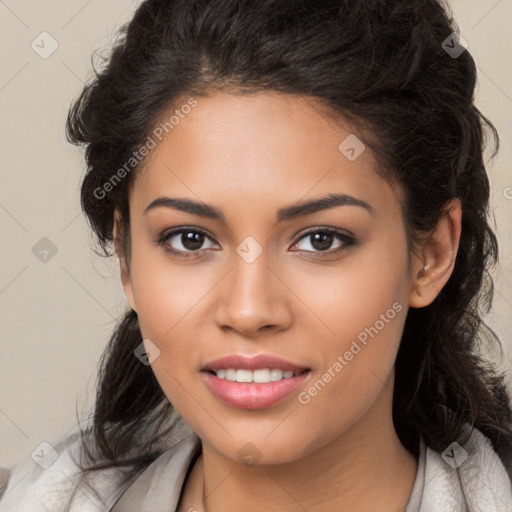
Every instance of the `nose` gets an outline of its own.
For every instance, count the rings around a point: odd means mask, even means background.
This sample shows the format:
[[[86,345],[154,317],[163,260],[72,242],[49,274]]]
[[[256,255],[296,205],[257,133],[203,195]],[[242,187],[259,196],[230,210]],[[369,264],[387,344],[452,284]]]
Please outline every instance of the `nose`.
[[[271,329],[277,332],[284,330],[290,327],[292,321],[291,302],[292,293],[285,284],[277,271],[270,266],[267,256],[264,251],[256,260],[249,263],[235,253],[233,267],[219,284],[219,293],[215,315],[216,324],[223,330],[232,330],[246,337],[254,337],[259,335],[263,330],[267,331]]]

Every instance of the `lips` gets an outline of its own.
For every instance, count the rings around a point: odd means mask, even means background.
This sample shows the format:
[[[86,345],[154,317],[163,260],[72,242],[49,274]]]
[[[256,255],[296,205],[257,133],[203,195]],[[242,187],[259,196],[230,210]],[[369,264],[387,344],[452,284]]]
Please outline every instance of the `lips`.
[[[285,371],[291,371],[295,373],[301,373],[310,368],[299,365],[275,356],[260,354],[260,355],[249,357],[238,355],[230,355],[215,360],[203,366],[202,371],[216,372],[220,369],[227,369],[231,368],[236,369],[252,370],[269,369],[279,369]]]
[[[263,409],[277,404],[298,390],[311,376],[311,370],[304,366],[270,355],[261,355],[253,357],[248,357],[237,355],[230,355],[211,362],[203,366],[201,373],[205,383],[214,396],[227,405],[237,408],[246,409]],[[235,370],[239,373],[244,374],[268,369],[277,370],[283,373],[288,372],[288,376],[279,380],[270,382],[240,382],[219,378],[216,373],[222,374],[227,370]]]

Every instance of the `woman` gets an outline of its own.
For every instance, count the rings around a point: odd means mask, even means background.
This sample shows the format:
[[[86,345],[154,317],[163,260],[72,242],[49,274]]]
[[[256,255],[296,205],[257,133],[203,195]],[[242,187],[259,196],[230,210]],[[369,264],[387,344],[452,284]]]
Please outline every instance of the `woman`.
[[[44,469],[26,461],[11,476],[0,510],[216,511],[321,510],[383,511],[512,510],[512,410],[502,376],[477,355],[484,325],[480,313],[491,302],[492,283],[486,272],[497,257],[497,241],[487,221],[489,185],[482,157],[484,129],[495,130],[474,105],[475,65],[444,8],[436,1],[327,0],[323,1],[148,0],[142,3],[111,55],[107,66],[83,92],[70,111],[67,127],[70,142],[85,145],[88,170],[82,184],[82,205],[102,249],[114,248],[130,309],[115,331],[103,358],[94,417],[83,429],[55,443],[58,460]],[[12,488],[24,471],[31,476]]]

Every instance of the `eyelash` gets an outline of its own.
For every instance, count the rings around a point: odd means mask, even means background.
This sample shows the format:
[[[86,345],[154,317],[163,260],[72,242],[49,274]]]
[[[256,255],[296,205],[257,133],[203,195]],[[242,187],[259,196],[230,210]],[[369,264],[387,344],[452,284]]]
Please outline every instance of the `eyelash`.
[[[337,239],[344,243],[339,248],[329,251],[304,251],[304,252],[313,254],[317,257],[330,256],[340,254],[348,250],[352,246],[356,245],[356,239],[343,232],[336,229],[326,227],[324,228],[317,228],[303,234],[293,245],[295,245],[307,237],[317,233],[328,234],[334,235]],[[203,229],[195,227],[191,228],[183,227],[178,229],[168,232],[162,234],[156,242],[160,246],[168,253],[179,257],[188,258],[201,255],[199,254],[205,250],[191,251],[187,252],[174,249],[167,244],[170,238],[178,234],[191,232],[201,234],[213,240]]]

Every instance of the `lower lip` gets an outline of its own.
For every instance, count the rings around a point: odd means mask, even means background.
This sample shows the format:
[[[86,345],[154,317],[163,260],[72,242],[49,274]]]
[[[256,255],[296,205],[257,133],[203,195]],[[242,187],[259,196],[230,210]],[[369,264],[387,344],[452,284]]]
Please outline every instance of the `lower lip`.
[[[267,383],[241,383],[219,378],[215,375],[209,372],[203,370],[202,374],[209,388],[215,396],[228,405],[238,408],[245,409],[259,409],[273,406],[297,390],[311,375],[310,370],[299,375],[289,378]]]

